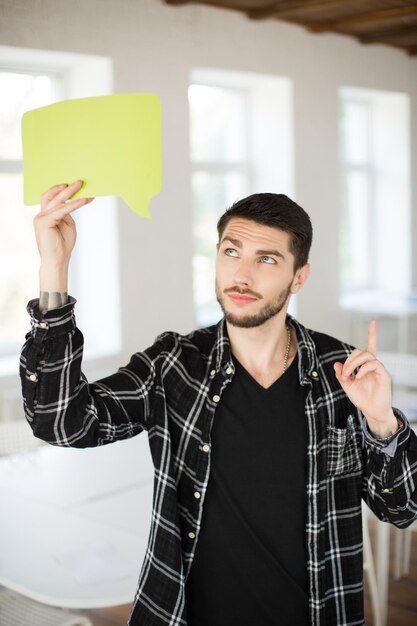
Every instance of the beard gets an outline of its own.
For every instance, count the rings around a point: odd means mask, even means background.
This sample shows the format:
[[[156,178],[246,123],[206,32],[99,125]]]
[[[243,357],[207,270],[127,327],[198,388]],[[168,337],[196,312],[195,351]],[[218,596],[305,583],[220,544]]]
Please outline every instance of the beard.
[[[292,280],[287,288],[283,290],[271,301],[265,304],[257,314],[239,316],[227,311],[217,280],[215,287],[217,300],[223,312],[225,319],[232,325],[241,328],[252,328],[260,326],[273,317],[279,314],[286,304],[291,292]],[[235,287],[224,290],[224,293],[233,292],[244,294],[260,296],[249,290],[242,290]]]

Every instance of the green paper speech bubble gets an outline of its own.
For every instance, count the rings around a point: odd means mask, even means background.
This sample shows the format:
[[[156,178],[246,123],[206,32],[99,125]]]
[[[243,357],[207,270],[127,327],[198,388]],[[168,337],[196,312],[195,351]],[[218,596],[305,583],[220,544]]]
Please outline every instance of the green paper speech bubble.
[[[82,179],[85,184],[72,198],[116,195],[123,198],[129,207],[141,216],[151,218],[148,208],[151,198],[161,191],[162,166],[161,133],[161,107],[159,97],[150,93],[133,93],[68,100],[26,112],[22,118],[23,163],[24,177],[24,201],[26,205],[39,204],[41,194],[54,185]]]

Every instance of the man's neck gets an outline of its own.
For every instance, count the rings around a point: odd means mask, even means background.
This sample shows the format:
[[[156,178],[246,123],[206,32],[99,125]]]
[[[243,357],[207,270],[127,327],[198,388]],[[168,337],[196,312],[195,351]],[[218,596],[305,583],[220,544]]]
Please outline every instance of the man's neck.
[[[260,375],[266,375],[270,372],[279,372],[284,362],[284,357],[288,342],[288,334],[286,324],[286,310],[284,310],[260,326],[252,328],[242,328],[234,326],[226,322],[232,353],[245,368],[252,373],[256,372]],[[291,331],[290,361],[292,360],[297,350],[295,332]]]

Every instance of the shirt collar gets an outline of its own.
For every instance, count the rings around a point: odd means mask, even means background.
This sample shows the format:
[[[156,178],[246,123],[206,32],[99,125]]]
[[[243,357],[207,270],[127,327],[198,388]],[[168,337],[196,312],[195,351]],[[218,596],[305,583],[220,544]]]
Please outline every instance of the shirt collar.
[[[286,322],[289,326],[294,328],[296,333],[298,346],[299,368],[300,384],[311,384],[312,379],[316,379],[319,377],[318,362],[316,347],[311,335],[311,331],[306,328],[293,317],[287,313]]]
[[[311,378],[318,378],[318,362],[315,344],[311,337],[311,333],[291,315],[287,314],[286,319],[286,323],[290,326],[295,329],[298,345],[299,368],[300,384],[311,384]],[[232,360],[231,349],[224,316],[215,327],[215,342],[212,350],[210,359],[211,367],[218,371],[225,371],[231,367],[234,373],[234,365]]]
[[[231,366],[234,372],[234,368],[231,356],[231,352],[230,341],[228,336],[225,318],[223,317],[216,326],[216,338],[211,357],[211,362],[216,371],[220,371],[222,369],[226,369]]]

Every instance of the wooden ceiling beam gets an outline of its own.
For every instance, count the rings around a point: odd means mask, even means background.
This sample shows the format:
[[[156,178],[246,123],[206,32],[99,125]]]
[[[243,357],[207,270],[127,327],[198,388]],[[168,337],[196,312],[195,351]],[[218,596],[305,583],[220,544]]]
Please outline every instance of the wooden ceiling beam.
[[[304,11],[317,8],[318,9],[330,9],[334,8],[339,9],[341,4],[340,0],[282,0],[280,1],[276,1],[257,8],[249,9],[248,8],[244,9],[246,14],[252,19],[265,19],[273,17],[280,17],[292,12],[300,10]],[[357,2],[355,0],[351,0],[343,3],[346,5],[353,5],[352,8],[354,11],[354,6]]]
[[[372,24],[378,21],[387,21],[401,19],[406,20],[412,16],[417,15],[417,6],[408,6],[389,9],[385,9],[358,14],[338,20],[325,22],[319,22],[307,24],[306,27],[310,32],[322,32],[332,30],[337,30],[347,28],[351,26],[358,26]]]
[[[164,0],[165,3],[169,5],[174,5],[174,6],[178,5],[182,5],[189,4],[190,2],[190,0]]]
[[[250,9],[242,4],[230,4],[230,0],[224,0],[221,5],[218,0],[163,0],[167,5],[178,6],[190,4],[203,4],[242,12],[252,19],[259,19],[275,18],[302,25],[311,32],[340,32],[353,35],[360,43],[385,43],[401,49],[411,56],[417,56],[417,45],[397,42],[389,43],[397,37],[412,35],[417,29],[417,24],[413,24],[411,20],[417,15],[417,6],[410,5],[388,9],[382,9],[356,13],[360,5],[359,0],[348,0],[342,4],[351,14],[339,19],[317,22],[304,23],[308,18],[303,18],[303,11],[307,10],[340,8],[341,0],[284,0],[272,2],[265,0],[262,6]],[[349,27],[361,27],[365,29],[370,28],[370,32],[358,33],[349,33]],[[295,14],[300,11],[299,20]]]
[[[395,27],[390,29],[382,29],[368,32],[361,34],[356,35],[360,42],[365,44],[368,43],[382,42],[388,40],[397,38],[401,38],[402,36],[415,35],[417,40],[417,24],[413,23],[415,24]]]

